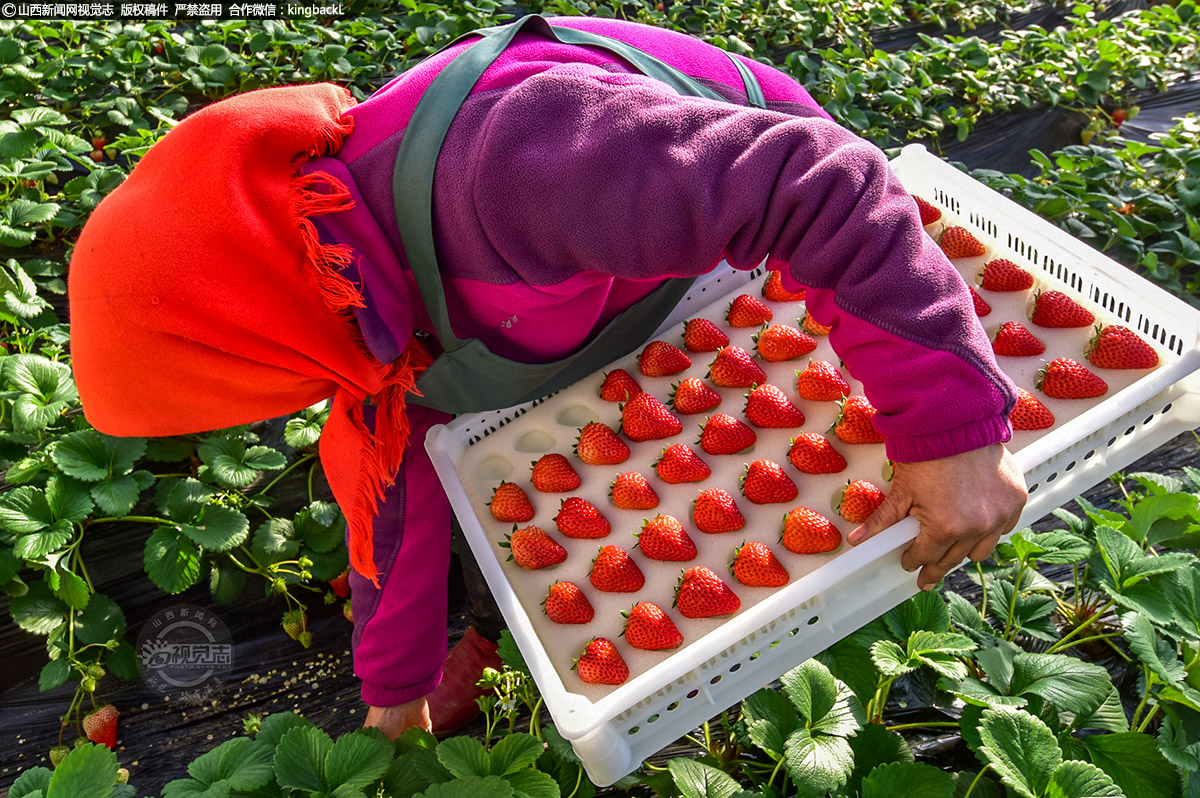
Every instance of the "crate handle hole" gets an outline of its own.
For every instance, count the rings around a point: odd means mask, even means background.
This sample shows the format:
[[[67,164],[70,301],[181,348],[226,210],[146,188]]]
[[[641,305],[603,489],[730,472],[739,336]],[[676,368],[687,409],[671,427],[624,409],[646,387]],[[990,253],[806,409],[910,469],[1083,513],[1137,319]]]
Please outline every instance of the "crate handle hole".
[[[807,625],[813,625],[819,622],[820,619],[819,616],[814,616],[807,620]]]
[[[667,711],[672,711],[676,710],[679,706],[679,702],[673,702],[667,706]]]
[[[1052,472],[1045,480],[1047,483],[1052,482],[1056,480],[1059,472]]]
[[[732,673],[737,672],[742,667],[741,663],[737,663],[729,668],[729,672]]]
[[[640,726],[634,726],[628,730],[627,735],[633,735],[637,734],[640,730]]]
[[[795,628],[791,630],[790,631],[788,636],[793,637],[799,633],[800,629],[799,628]]]
[[[659,718],[660,717],[658,714],[654,714],[647,719],[647,723],[652,723],[656,722]]]
[[[1037,491],[1039,487],[1039,483],[1034,483],[1033,485],[1029,486],[1027,490],[1027,494],[1031,495]]]
[[[1076,461],[1072,461],[1065,467],[1064,471],[1071,471],[1076,465]]]
[[[693,699],[699,694],[699,690],[691,690],[686,696],[687,699]]]
[[[710,684],[715,685],[719,683],[722,679],[722,675],[718,674],[718,675],[713,677],[710,681]]]

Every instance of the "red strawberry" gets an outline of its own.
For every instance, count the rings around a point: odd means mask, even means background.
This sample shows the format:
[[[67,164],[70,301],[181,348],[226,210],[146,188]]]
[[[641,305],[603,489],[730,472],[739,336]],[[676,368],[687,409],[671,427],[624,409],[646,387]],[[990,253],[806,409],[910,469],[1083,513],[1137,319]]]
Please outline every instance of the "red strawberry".
[[[87,739],[94,743],[105,745],[111,749],[115,748],[117,740],[117,724],[119,712],[115,706],[110,703],[84,716],[82,724]]]
[[[1055,291],[1042,291],[1036,295],[1033,309],[1030,318],[1037,325],[1050,328],[1070,328],[1085,327],[1094,323],[1095,319],[1092,313],[1061,292]]]
[[[795,499],[798,493],[796,485],[778,464],[766,459],[760,459],[749,464],[742,480],[742,491],[746,498],[752,502],[758,504],[789,502]]]
[[[651,377],[670,376],[685,370],[691,366],[691,360],[686,353],[669,343],[660,340],[656,340],[649,343],[641,352],[638,359],[639,369],[643,375]]]
[[[957,226],[951,226],[944,230],[938,240],[939,245],[948,258],[953,259],[959,258],[981,256],[985,254],[986,248],[972,233],[965,228]]]
[[[577,489],[581,486],[581,479],[564,455],[555,453],[545,455],[533,464],[531,482],[538,491],[548,493],[567,492]]]
[[[616,507],[621,509],[636,510],[645,510],[657,507],[659,498],[644,476],[637,472],[628,472],[617,476],[610,488],[610,498]]]
[[[842,455],[836,451],[828,439],[818,433],[801,433],[792,440],[788,455],[789,460],[800,472],[813,475],[839,473],[846,468],[847,462]]]
[[[1045,352],[1045,345],[1023,325],[1015,321],[1009,321],[1000,326],[993,341],[993,350],[998,355],[1022,357],[1027,356],[1035,356]]]
[[[840,411],[833,428],[837,437],[844,442],[851,444],[860,444],[883,443],[884,439],[874,426],[873,419],[877,411],[865,396],[858,395],[847,398],[839,403]]]
[[[784,519],[781,540],[788,550],[797,554],[812,554],[828,552],[837,549],[841,544],[842,537],[841,533],[828,518],[804,506],[798,506],[789,511]]]
[[[708,418],[702,430],[699,442],[704,451],[712,455],[733,454],[745,450],[756,443],[757,437],[752,429],[737,419],[727,414],[719,413]]]
[[[107,139],[102,135],[100,135],[92,138],[93,149],[102,150],[107,146]]]
[[[351,569],[347,568],[340,575],[329,581],[329,584],[334,594],[339,598],[345,599],[349,595],[350,591],[349,574]]]
[[[771,320],[773,316],[772,310],[759,299],[747,294],[741,294],[732,301],[727,312],[727,321],[730,326],[739,328],[750,327],[757,327]]]
[[[1077,399],[1098,397],[1107,392],[1108,387],[1105,381],[1078,362],[1068,358],[1058,358],[1046,366],[1039,374],[1035,386],[1051,397],[1061,399]]]
[[[746,395],[745,416],[754,426],[762,428],[779,429],[798,427],[806,421],[803,414],[778,387],[767,383],[754,388]]]
[[[817,341],[794,326],[776,324],[763,327],[753,338],[758,356],[768,362],[783,362],[811,353],[817,346]]]
[[[542,604],[545,614],[553,621],[560,624],[587,624],[594,618],[594,609],[585,594],[573,582],[557,582],[550,586],[548,593]]]
[[[790,577],[786,569],[773,552],[762,542],[750,542],[736,549],[730,567],[736,579],[744,585],[755,587],[779,587],[788,583]]]
[[[609,426],[600,422],[593,422],[584,426],[580,431],[574,447],[577,455],[585,463],[591,465],[611,465],[623,462],[630,457],[630,448]]]
[[[514,560],[521,568],[528,570],[537,570],[557,565],[567,558],[567,551],[544,530],[536,526],[528,526],[513,531],[500,546],[511,549],[510,559]]]
[[[627,618],[625,628],[622,633],[631,646],[638,649],[654,651],[675,649],[681,645],[684,639],[675,624],[661,608],[650,602],[638,602],[630,611],[622,614]]]
[[[586,683],[597,684],[620,685],[628,679],[629,673],[628,667],[621,657],[615,645],[607,638],[594,638],[587,646],[574,666],[581,680]]]
[[[1034,396],[1022,388],[1017,387],[1018,400],[1009,418],[1014,430],[1020,430],[1029,431],[1047,429],[1055,424],[1055,418],[1052,412]]]
[[[941,219],[942,215],[941,210],[919,196],[912,195],[915,201],[919,211],[922,225],[927,226]]]
[[[643,392],[633,397],[621,407],[622,414],[621,429],[629,439],[637,442],[671,437],[682,432],[682,423],[663,403],[650,394]]]
[[[772,301],[784,302],[791,301],[801,301],[805,299],[805,290],[803,289],[795,293],[787,291],[783,286],[781,272],[777,271],[771,271],[763,287],[762,293],[765,298]]]
[[[707,534],[716,534],[743,529],[746,521],[736,504],[733,497],[727,492],[719,488],[709,488],[700,493],[693,502],[692,519],[698,529]]]
[[[968,286],[972,298],[975,314],[979,317],[983,317],[989,315],[992,310],[990,306],[978,293],[973,287]]]
[[[848,482],[839,497],[837,508],[842,517],[849,522],[860,524],[866,521],[884,500],[885,496],[881,490],[869,482],[862,480]]]
[[[718,351],[713,362],[709,364],[709,378],[717,385],[723,387],[746,387],[767,381],[765,373],[746,350],[736,346],[728,346]]]
[[[677,562],[693,560],[697,555],[697,548],[694,542],[677,519],[669,515],[659,515],[644,524],[640,533],[636,534],[638,545],[644,555],[651,560]]]
[[[554,520],[558,530],[568,538],[581,539],[596,539],[606,537],[611,531],[610,523],[594,505],[582,497],[572,496],[564,499]]]
[[[690,415],[706,412],[718,406],[722,396],[697,377],[689,377],[674,386],[668,401],[676,413],[683,415]]]
[[[502,482],[494,491],[489,506],[491,513],[497,520],[508,523],[523,523],[532,519],[535,514],[535,510],[526,493],[520,486],[512,482]]]
[[[850,394],[850,387],[837,368],[827,361],[814,360],[802,371],[797,371],[797,392],[800,397],[812,401],[836,401]]]
[[[728,345],[730,338],[715,324],[709,320],[701,318],[685,321],[684,341],[686,349],[694,353],[716,351]]]
[[[1028,290],[1034,286],[1034,276],[1010,260],[1003,258],[997,258],[987,262],[979,275],[981,287],[987,290],[999,292],[1011,292]]]
[[[622,368],[606,373],[600,392],[601,399],[611,402],[626,402],[635,395],[643,391],[630,374]]]
[[[1117,325],[1097,326],[1097,334],[1090,341],[1085,351],[1086,357],[1094,366],[1112,369],[1149,369],[1158,366],[1159,360],[1157,352],[1133,331],[1125,327]]]
[[[675,604],[682,615],[688,618],[703,618],[728,616],[737,612],[741,605],[740,599],[714,572],[704,566],[696,566],[686,571],[681,578],[676,591]]]
[[[645,583],[644,575],[627,551],[616,545],[603,546],[593,562],[588,581],[599,591],[616,593],[628,593],[640,591]]]
[[[814,319],[811,314],[806,312],[800,320],[801,326],[806,333],[815,336],[828,336],[833,327],[820,324]]]
[[[659,478],[669,484],[677,484],[702,481],[711,476],[711,469],[690,447],[683,443],[676,443],[666,448],[655,466]]]

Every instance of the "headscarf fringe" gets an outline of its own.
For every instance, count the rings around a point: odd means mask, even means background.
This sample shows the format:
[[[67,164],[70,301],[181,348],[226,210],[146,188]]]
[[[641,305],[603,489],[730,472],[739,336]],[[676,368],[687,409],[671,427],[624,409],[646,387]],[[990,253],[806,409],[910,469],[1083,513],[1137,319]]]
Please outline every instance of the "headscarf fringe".
[[[353,250],[349,245],[321,243],[315,226],[308,217],[344,211],[354,207],[354,201],[347,187],[335,177],[325,172],[315,172],[298,176],[292,180],[293,210],[305,249],[306,259],[316,271],[318,285],[328,307],[336,313],[365,305],[361,292],[341,271],[353,262]]]

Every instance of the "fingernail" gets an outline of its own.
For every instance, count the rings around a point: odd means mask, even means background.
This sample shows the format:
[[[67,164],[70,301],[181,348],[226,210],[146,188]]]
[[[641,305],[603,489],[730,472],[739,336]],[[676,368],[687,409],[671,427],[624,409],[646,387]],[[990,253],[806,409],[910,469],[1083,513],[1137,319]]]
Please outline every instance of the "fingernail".
[[[852,545],[857,545],[861,540],[863,536],[862,528],[858,528],[851,531],[847,536],[848,542]]]

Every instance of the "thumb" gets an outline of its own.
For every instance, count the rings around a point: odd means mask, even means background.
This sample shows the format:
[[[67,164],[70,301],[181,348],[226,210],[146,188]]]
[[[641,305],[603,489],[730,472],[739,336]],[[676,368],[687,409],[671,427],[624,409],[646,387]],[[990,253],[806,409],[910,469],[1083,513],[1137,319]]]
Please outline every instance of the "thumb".
[[[893,483],[893,490],[886,495],[884,500],[869,518],[861,525],[848,534],[847,539],[851,545],[857,545],[907,517],[913,505],[912,498],[902,486]]]

